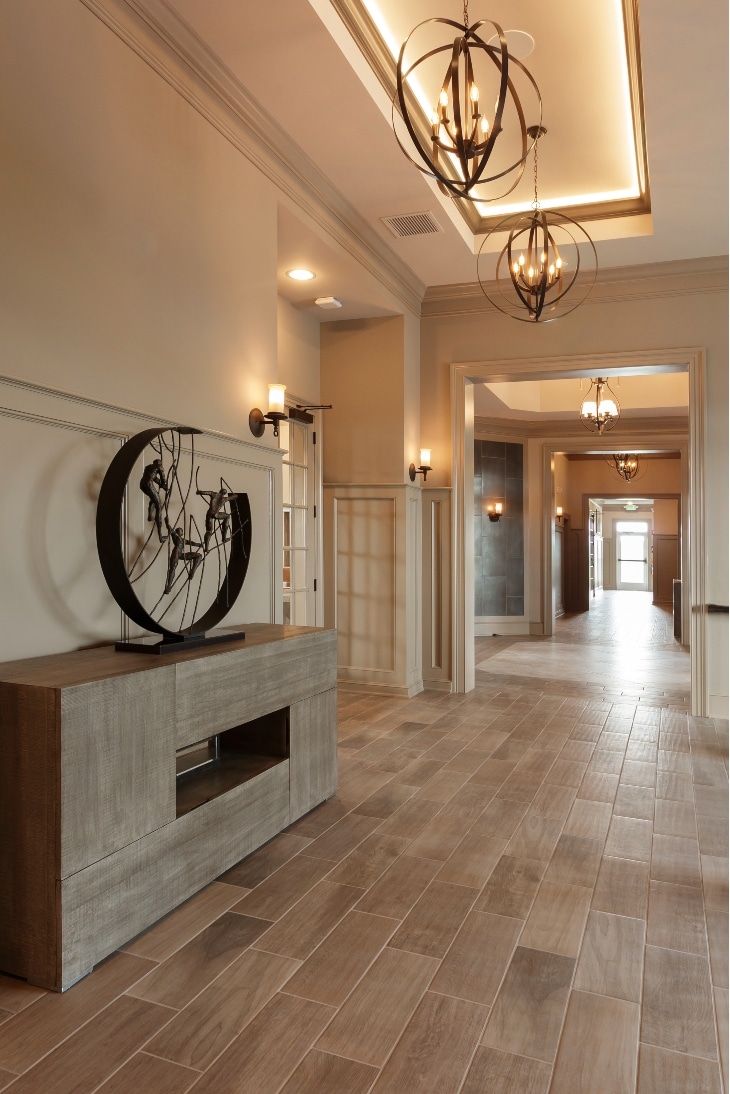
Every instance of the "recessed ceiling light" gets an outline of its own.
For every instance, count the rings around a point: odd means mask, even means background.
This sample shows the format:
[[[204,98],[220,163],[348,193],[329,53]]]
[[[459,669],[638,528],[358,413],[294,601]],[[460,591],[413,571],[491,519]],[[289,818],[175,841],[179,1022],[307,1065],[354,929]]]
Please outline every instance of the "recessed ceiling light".
[[[299,281],[307,281],[312,279],[316,276],[312,271],[305,269],[293,269],[287,272],[287,276],[292,279]]]

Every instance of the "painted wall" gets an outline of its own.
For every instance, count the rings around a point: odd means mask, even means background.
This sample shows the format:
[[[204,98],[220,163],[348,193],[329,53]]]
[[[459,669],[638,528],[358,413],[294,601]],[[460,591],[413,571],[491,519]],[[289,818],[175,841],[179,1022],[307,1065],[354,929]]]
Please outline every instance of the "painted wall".
[[[321,390],[323,402],[335,405],[336,411],[327,422],[327,442],[324,454],[324,481],[328,483],[403,483],[406,477],[405,442],[405,322],[403,316],[337,322],[321,324]]]
[[[313,404],[320,403],[320,324],[279,296],[277,302],[278,381],[287,385],[287,393],[296,396],[298,400]]]
[[[672,493],[681,494],[681,461],[677,459],[654,459],[642,461],[637,479],[627,484],[618,475],[609,460],[565,460],[563,513],[570,515],[571,526],[575,528],[584,526],[582,508],[584,495],[599,497],[621,496],[649,497],[661,493]]]
[[[277,379],[276,191],[264,176],[80,2],[36,1],[5,6],[0,41],[0,239],[0,354],[5,381],[0,382],[0,520],[4,533],[0,659],[55,652],[118,638],[122,617],[105,587],[96,556],[94,527],[96,496],[103,473],[122,440],[163,418],[230,435],[200,439],[211,481],[223,470],[229,483],[250,492],[255,542],[243,596],[226,622],[275,620],[280,610],[280,457],[269,432],[257,444],[247,429],[248,409],[265,401],[267,382]],[[297,360],[282,361],[282,379],[317,396],[314,336],[285,312],[280,328],[282,351],[298,341]],[[145,513],[132,487],[133,540],[144,529]]]

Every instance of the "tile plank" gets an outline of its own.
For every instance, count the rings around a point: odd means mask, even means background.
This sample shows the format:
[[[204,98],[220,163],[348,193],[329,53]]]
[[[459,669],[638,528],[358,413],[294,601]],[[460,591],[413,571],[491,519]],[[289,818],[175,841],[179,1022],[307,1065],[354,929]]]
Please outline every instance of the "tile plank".
[[[575,964],[575,959],[518,946],[491,1012],[481,1043],[488,1047],[552,1063],[555,1058]]]
[[[575,1094],[580,1091],[608,1094],[634,1094],[636,1078],[640,1011],[639,1004],[574,990],[571,995],[551,1085],[551,1094]]]
[[[297,904],[257,940],[256,948],[303,961],[344,916],[363,894],[361,888],[321,881]]]
[[[376,1068],[314,1049],[306,1055],[299,1066],[281,1090],[280,1094],[367,1094],[378,1074]]]
[[[318,1049],[378,1067],[383,1065],[410,1018],[438,967],[438,961],[418,954],[386,948],[354,990],[317,1043]]]
[[[521,921],[473,910],[467,917],[442,963],[438,972],[431,985],[431,990],[489,1006],[493,1003],[523,925]]]
[[[717,1060],[717,1043],[708,963],[706,958],[647,945],[645,956],[644,990],[642,1010],[641,1041],[662,1048],[672,1049],[713,1060]]]
[[[460,1094],[542,1094],[547,1094],[552,1071],[551,1067],[548,1063],[481,1046],[477,1050]]]
[[[639,1053],[639,1064],[637,1094],[721,1094],[720,1071],[716,1062],[641,1043]]]
[[[543,881],[524,927],[524,931],[520,939],[520,944],[534,950],[541,950],[577,958],[591,901],[591,891],[585,887],[550,881],[547,877]]]
[[[300,965],[298,961],[249,949],[180,1012],[171,1021],[145,1048],[155,1055],[200,1071],[205,1070],[249,1022],[269,1001]]]
[[[457,1094],[470,1063],[488,1014],[488,1009],[475,1003],[427,992],[407,1026],[392,1055],[383,1069],[373,1088],[373,1094],[415,1094],[426,1089],[439,1091],[439,1094]]]
[[[432,957],[443,957],[468,913],[478,893],[475,889],[434,881],[419,899],[390,942],[391,947]]]
[[[199,1072],[156,1057],[145,1052],[139,1052],[96,1090],[95,1094],[137,1094],[148,1091],[157,1094],[184,1094],[199,1077]]]
[[[646,928],[645,921],[594,910],[590,912],[575,977],[574,989],[637,1003],[641,1000],[644,947]]]

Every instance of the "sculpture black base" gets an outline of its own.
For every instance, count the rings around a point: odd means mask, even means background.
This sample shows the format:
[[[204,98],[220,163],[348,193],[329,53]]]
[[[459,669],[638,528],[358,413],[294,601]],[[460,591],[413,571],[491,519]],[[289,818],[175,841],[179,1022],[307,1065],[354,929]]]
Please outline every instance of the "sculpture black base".
[[[164,654],[180,652],[190,649],[227,642],[238,641],[245,639],[245,631],[230,631],[212,632],[208,634],[182,635],[178,638],[171,639],[156,635],[138,638],[115,643],[115,650],[122,652],[157,654]]]

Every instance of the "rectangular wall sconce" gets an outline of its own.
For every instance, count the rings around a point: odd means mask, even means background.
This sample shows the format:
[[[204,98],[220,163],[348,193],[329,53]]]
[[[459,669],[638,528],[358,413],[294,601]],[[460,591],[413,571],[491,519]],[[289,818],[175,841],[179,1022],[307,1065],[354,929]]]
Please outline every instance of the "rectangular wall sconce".
[[[491,503],[491,502],[486,505],[486,511],[490,521],[495,522],[499,521],[503,511],[503,506],[502,502]]]

